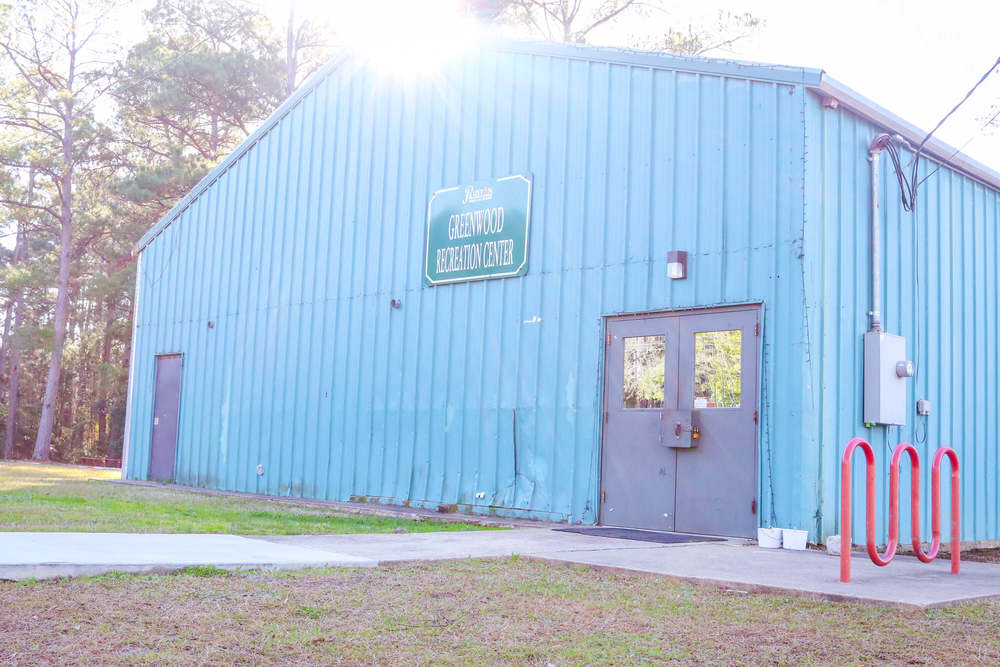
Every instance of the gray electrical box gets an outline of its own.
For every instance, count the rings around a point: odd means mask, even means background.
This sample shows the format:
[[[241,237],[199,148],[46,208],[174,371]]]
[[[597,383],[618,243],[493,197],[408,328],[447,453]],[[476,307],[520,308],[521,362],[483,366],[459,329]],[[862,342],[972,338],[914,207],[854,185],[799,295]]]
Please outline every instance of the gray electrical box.
[[[907,403],[907,388],[906,379],[914,374],[914,364],[906,359],[906,338],[883,332],[868,331],[864,336],[864,423],[869,424],[887,424],[902,425],[906,423]]]

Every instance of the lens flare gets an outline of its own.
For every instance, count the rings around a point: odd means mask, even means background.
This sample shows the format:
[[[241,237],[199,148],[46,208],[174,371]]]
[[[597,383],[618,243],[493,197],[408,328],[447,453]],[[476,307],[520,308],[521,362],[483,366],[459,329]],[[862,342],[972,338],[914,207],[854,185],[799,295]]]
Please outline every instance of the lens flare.
[[[417,2],[413,0],[373,0],[369,2],[357,2],[343,8],[337,28],[349,49],[382,71],[403,76],[432,75],[444,63],[470,48],[482,35],[474,20],[462,15],[458,2],[451,0]]]

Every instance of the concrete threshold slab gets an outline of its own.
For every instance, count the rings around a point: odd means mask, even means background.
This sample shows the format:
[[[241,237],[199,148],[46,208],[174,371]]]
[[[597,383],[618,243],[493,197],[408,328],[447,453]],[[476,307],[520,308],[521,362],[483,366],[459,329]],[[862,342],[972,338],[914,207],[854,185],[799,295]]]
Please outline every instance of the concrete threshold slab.
[[[925,565],[913,557],[899,556],[886,568],[878,568],[862,553],[852,558],[853,580],[849,585],[839,582],[839,560],[823,552],[762,549],[740,540],[710,543],[660,544],[559,532],[545,529],[529,528],[495,532],[458,532],[408,534],[297,536],[256,538],[267,541],[346,553],[376,560],[383,564],[521,555],[526,558],[657,576],[675,581],[755,592],[775,593],[811,599],[870,604],[915,609],[939,607],[1000,597],[1000,564],[963,562],[961,575],[951,575],[949,562],[943,559]]]
[[[43,533],[21,532],[1,532],[0,537],[0,579],[12,580],[91,576],[117,571],[136,573],[165,573],[193,566],[210,566],[230,570],[247,570],[251,569],[280,570],[320,567],[376,567],[377,561],[359,556],[284,544],[278,544],[231,535],[201,534]]]
[[[499,557],[552,552],[556,551],[570,553],[615,549],[626,551],[662,548],[678,548],[691,547],[691,543],[667,544],[601,537],[537,528],[517,528],[503,531],[459,531],[393,534],[277,536],[253,538],[274,543],[293,545],[352,554],[376,560],[380,563]]]

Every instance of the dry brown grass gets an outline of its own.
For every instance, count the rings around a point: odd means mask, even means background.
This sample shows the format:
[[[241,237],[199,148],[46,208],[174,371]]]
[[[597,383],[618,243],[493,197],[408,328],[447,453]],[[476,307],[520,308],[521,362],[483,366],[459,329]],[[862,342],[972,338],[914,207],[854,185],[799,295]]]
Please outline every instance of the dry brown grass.
[[[927,612],[903,612],[870,607],[815,602],[760,594],[739,594],[670,583],[647,577],[514,560],[469,561],[369,570],[329,570],[279,574],[259,573],[224,574],[207,569],[167,576],[108,576],[92,579],[0,585],[0,662],[7,664],[421,664],[425,663],[614,664],[649,662],[709,663],[894,664],[1000,664],[1000,601]]]

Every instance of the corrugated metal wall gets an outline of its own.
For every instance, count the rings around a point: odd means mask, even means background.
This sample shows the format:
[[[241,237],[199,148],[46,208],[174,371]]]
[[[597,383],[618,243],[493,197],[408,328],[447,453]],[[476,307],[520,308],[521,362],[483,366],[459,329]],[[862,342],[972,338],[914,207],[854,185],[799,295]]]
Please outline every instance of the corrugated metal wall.
[[[802,248],[803,86],[561,57],[483,50],[432,79],[403,84],[365,69],[338,68],[158,235],[142,253],[127,476],[147,476],[156,354],[185,354],[176,478],[180,483],[243,491],[334,499],[357,497],[470,504],[473,511],[595,522],[598,511],[603,318],[610,314],[748,301],[766,303],[762,373],[761,496],[764,523],[807,525],[815,495],[814,458],[800,446],[805,393],[801,357],[806,348]],[[426,201],[439,188],[512,173],[533,173],[534,187],[528,275],[518,278],[427,288],[421,282]],[[689,280],[667,280],[665,256],[673,248],[689,250]]]
[[[909,384],[907,426],[865,429],[862,424],[862,333],[869,328],[870,292],[870,182],[867,147],[882,130],[844,110],[824,109],[817,98],[807,97],[806,217],[807,291],[809,302],[809,399],[815,410],[805,429],[807,449],[814,451],[822,483],[814,489],[818,508],[813,533],[832,534],[838,530],[840,457],[845,443],[854,435],[869,438],[876,450],[878,466],[879,537],[883,542],[887,536],[888,464],[897,442],[912,441],[920,452],[922,468],[923,536],[930,540],[930,467],[934,452],[941,444],[956,448],[962,465],[962,533],[965,540],[1000,540],[1000,501],[998,497],[1000,390],[997,342],[1000,338],[1000,282],[997,271],[1000,194],[957,172],[926,160],[921,163],[919,198],[915,215],[902,210],[896,179],[887,155],[883,155],[881,183],[883,238],[883,326],[886,331],[907,337],[907,354],[917,363],[918,375]],[[862,455],[855,465],[855,540],[864,539]],[[901,535],[909,535],[909,461],[904,458]],[[948,463],[944,463],[943,526],[948,536]],[[918,397],[932,400],[932,414],[926,418],[914,414]],[[912,155],[903,151],[902,164],[908,165]]]

